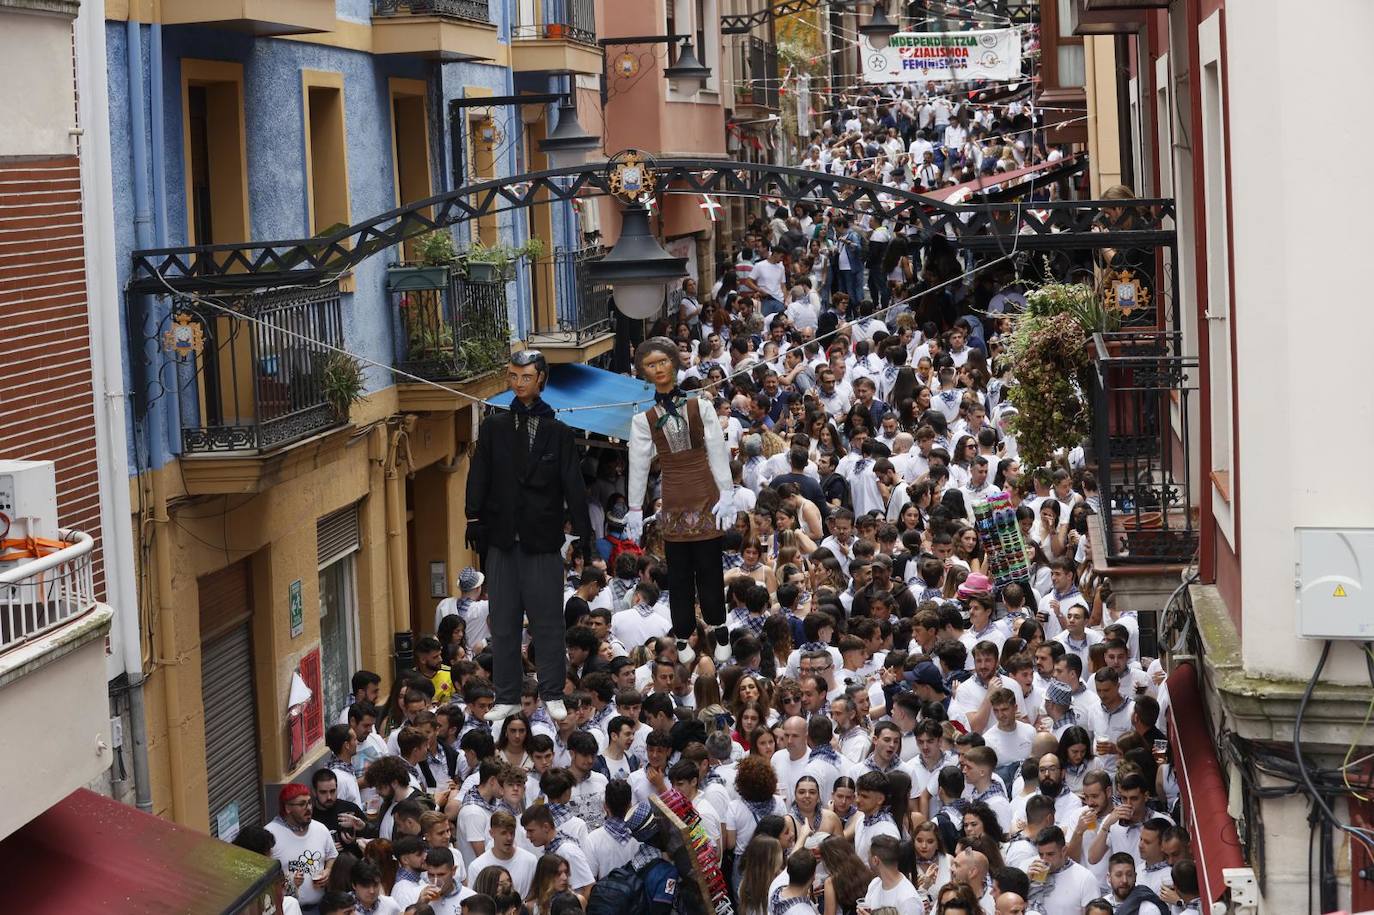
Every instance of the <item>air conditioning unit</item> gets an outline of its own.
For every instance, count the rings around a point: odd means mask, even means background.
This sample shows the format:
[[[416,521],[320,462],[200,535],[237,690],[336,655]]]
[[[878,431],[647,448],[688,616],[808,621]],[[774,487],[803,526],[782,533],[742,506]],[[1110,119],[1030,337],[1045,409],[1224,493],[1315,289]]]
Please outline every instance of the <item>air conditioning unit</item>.
[[[58,536],[58,523],[55,470],[53,461],[30,461],[0,460],[0,539],[16,540],[30,537],[54,539]],[[13,566],[15,562],[0,562],[0,571]]]

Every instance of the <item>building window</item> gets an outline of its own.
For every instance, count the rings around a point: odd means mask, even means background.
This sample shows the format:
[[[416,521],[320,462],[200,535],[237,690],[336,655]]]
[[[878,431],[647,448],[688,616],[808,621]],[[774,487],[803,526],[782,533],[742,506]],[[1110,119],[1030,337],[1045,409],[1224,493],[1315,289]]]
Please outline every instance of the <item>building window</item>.
[[[474,184],[489,181],[495,177],[495,165],[497,148],[502,142],[502,127],[496,118],[496,108],[468,109],[468,142],[467,159],[470,169],[468,184]],[[499,226],[497,216],[494,212],[478,218],[472,225],[472,237],[474,241],[481,241],[484,245],[491,246],[499,242]]]
[[[358,650],[355,561],[354,555],[348,555],[319,570],[319,602],[322,666],[322,686],[326,719],[332,724],[335,715],[351,701],[351,675],[360,665]]]
[[[333,227],[349,225],[350,209],[344,103],[343,74],[314,71],[303,71],[304,113],[308,204],[311,235],[318,235]]]
[[[1057,86],[1062,88],[1086,86],[1085,55],[1082,37],[1073,35],[1072,27],[1075,17],[1073,9],[1074,0],[1057,0],[1057,27],[1056,56]]]
[[[432,196],[427,120],[426,85],[423,81],[392,78],[390,82],[393,136],[393,162],[396,206],[400,207]],[[408,259],[412,252],[414,240],[405,245]]]
[[[182,59],[182,91],[184,158],[187,210],[188,242],[197,245],[243,242],[249,238],[246,150],[243,110],[243,74],[241,66],[233,63]]]
[[[1222,82],[1218,12],[1199,26],[1199,52],[1201,69],[1202,153],[1206,216],[1205,239],[1207,258],[1207,298],[1211,468],[1214,514],[1225,537],[1234,544],[1232,505],[1234,481],[1232,475],[1234,458],[1230,297],[1226,183],[1225,112]]]

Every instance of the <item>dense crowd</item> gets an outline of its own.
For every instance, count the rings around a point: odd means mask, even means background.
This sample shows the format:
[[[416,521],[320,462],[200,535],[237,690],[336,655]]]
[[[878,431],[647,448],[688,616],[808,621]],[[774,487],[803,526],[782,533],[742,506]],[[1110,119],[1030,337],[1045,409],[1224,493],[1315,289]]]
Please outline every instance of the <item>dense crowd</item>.
[[[1056,467],[1021,467],[1007,391],[1015,382],[1002,349],[1022,301],[1004,271],[970,272],[949,240],[863,213],[828,212],[803,205],[769,206],[708,296],[685,281],[660,332],[676,342],[681,389],[713,407],[731,456],[730,524],[720,541],[727,621],[675,638],[655,473],[644,506],[629,505],[625,452],[590,448],[581,461],[594,544],[577,543],[570,521],[563,555],[566,682],[561,702],[540,699],[528,631],[523,656],[528,677],[519,711],[492,725],[492,617],[483,572],[465,568],[415,651],[416,670],[388,684],[367,670],[353,676],[353,699],[327,731],[328,758],[310,781],[282,791],[279,818],[236,841],[281,860],[294,900],[305,912],[632,915],[709,910],[650,799],[669,795],[689,805],[722,866],[735,911],[748,915],[1019,915],[1172,915],[1200,910],[1201,901],[1163,717],[1169,701],[1159,660],[1142,655],[1140,626],[1093,568],[1088,521],[1101,507],[1094,479],[1067,454]],[[926,91],[856,99],[818,133],[802,166],[928,189],[1041,160],[1031,112],[1020,102],[973,105],[933,86]],[[997,582],[975,525],[974,505],[1003,492],[1021,529],[1029,572],[1021,581]]]

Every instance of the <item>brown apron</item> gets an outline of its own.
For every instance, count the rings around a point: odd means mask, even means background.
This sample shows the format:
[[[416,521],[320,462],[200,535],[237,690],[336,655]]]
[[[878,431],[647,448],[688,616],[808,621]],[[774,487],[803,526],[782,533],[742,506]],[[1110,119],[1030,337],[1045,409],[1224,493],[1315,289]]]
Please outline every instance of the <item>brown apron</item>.
[[[709,540],[720,536],[713,510],[720,495],[709,465],[701,414],[701,398],[688,397],[678,411],[687,418],[685,424],[656,405],[648,411],[647,417],[661,472],[662,507],[659,514],[660,526],[665,541],[684,542]]]

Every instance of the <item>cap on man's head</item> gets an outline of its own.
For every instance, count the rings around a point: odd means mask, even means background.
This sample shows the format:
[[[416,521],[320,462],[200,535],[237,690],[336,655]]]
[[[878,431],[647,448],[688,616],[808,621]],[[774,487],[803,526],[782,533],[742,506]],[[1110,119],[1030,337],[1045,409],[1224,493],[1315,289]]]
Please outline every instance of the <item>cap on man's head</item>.
[[[1057,680],[1051,680],[1045,689],[1045,701],[1064,707],[1069,707],[1072,703],[1072,692],[1067,685]]]
[[[309,798],[310,794],[310,790],[307,786],[297,783],[291,783],[284,786],[281,790],[279,796],[279,811],[281,815],[285,815],[286,808],[289,803],[294,800],[303,797]]]
[[[466,593],[478,590],[481,588],[485,580],[483,573],[472,567],[466,567],[459,573],[458,580],[458,588],[461,593]]]
[[[930,662],[921,662],[904,675],[905,680],[913,685],[924,685],[943,693],[948,692],[943,680],[935,665]]]

